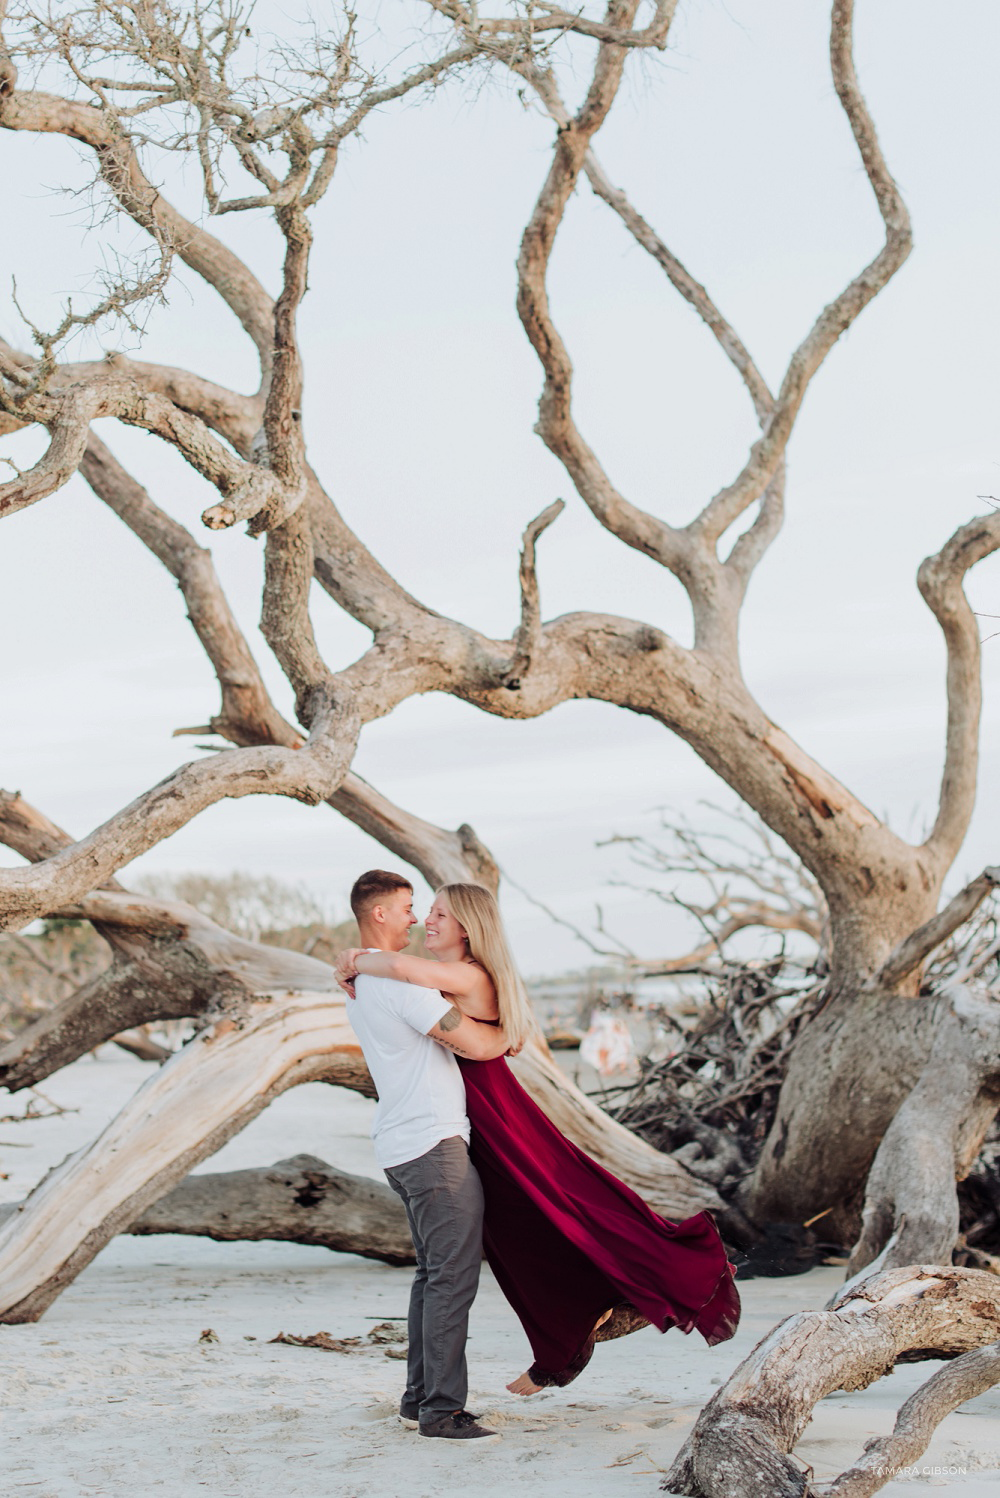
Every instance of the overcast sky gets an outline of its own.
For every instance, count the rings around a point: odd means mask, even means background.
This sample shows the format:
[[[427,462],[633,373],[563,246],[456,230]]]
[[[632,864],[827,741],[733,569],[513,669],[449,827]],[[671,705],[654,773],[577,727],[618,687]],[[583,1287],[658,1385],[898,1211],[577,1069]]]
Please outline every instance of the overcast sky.
[[[909,262],[834,351],[812,385],[789,449],[788,521],[749,589],[741,637],[747,679],[767,713],[899,832],[916,839],[933,819],[944,742],[943,647],[914,583],[918,563],[1000,488],[997,334],[999,8],[990,0],[858,0],[856,63],[885,151],[914,217],[916,248]],[[420,104],[386,109],[344,153],[330,195],[315,213],[316,242],[301,323],[306,356],[305,427],[310,457],[351,525],[408,589],[437,609],[499,636],[516,624],[518,541],[525,522],[559,494],[570,503],[538,549],[544,615],[589,608],[644,618],[688,641],[691,622],[675,580],[601,531],[533,430],[541,372],[514,313],[514,263],[522,229],[547,167],[552,127],[502,82],[447,87]],[[818,311],[879,248],[882,227],[827,71],[827,5],[804,0],[683,0],[667,54],[631,58],[617,110],[596,143],[607,170],[716,298],[773,384]],[[0,597],[4,634],[0,779],[81,835],[196,751],[171,731],[209,718],[218,693],[171,579],[78,479],[4,525],[0,534]],[[585,924],[597,899],[636,948],[650,955],[684,939],[678,927],[605,883],[627,871],[621,854],[594,845],[614,833],[650,831],[657,806],[698,817],[697,799],[735,800],[684,744],[650,721],[597,703],[572,703],[533,723],[500,722],[448,698],[424,697],[364,730],[356,768],[402,806],[449,827],[469,820],[513,878],[571,919]],[[554,314],[575,361],[578,423],[623,494],[680,524],[739,469],[754,431],[748,399],[711,337],[604,205],[581,187],[560,234],[549,278]],[[262,795],[210,809],[128,872],[256,870],[306,882],[342,911],[353,875],[390,857],[332,812]],[[68,141],[0,132],[4,209],[0,270],[36,321],[51,323],[65,294],[85,295],[109,232],[90,229],[83,203],[51,191],[85,182],[87,170]],[[282,709],[290,696],[257,630],[262,547],[237,530],[211,536],[198,523],[209,491],[157,439],[116,427],[102,433],[160,502],[207,543]],[[252,349],[231,317],[186,271],[150,324],[144,353],[247,389],[254,384]],[[1000,637],[985,646],[984,757],[978,811],[951,885],[1000,857]],[[521,962],[532,973],[584,962],[586,951],[509,889],[504,904]],[[231,215],[216,226],[273,289],[281,246],[269,222]],[[312,606],[330,664],[347,665],[369,638],[317,588]],[[991,558],[969,580],[974,608],[1000,616],[1000,562]],[[394,2],[366,15],[396,47],[420,11]],[[22,465],[41,448],[35,433],[0,443]],[[5,299],[0,331],[25,346],[26,333]],[[182,208],[194,212],[196,179],[170,179]]]

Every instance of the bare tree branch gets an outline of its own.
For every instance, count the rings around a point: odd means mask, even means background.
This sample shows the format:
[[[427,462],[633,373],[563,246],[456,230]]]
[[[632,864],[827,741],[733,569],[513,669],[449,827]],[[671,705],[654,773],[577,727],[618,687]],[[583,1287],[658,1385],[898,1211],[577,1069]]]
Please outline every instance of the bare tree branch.
[[[48,423],[50,441],[45,453],[29,470],[0,485],[0,517],[8,517],[46,497],[62,487],[75,472],[85,449],[90,422],[98,403],[93,391],[85,389],[68,392],[52,411]],[[21,416],[17,405],[7,412],[20,421],[34,418]],[[5,400],[0,375],[0,404]]]
[[[1000,867],[989,867],[961,890],[944,908],[923,925],[906,937],[894,950],[870,981],[869,989],[890,991],[896,988],[910,973],[914,972],[931,952],[967,921],[990,892],[1000,884]]]
[[[790,1455],[819,1400],[835,1389],[861,1389],[885,1374],[897,1361],[970,1356],[995,1340],[1000,1326],[1000,1288],[995,1277],[977,1270],[916,1265],[872,1276],[845,1290],[826,1310],[802,1312],[787,1318],[759,1343],[704,1409],[664,1481],[669,1492],[699,1498],[755,1498],[766,1491],[770,1498],[836,1498],[873,1493],[892,1477],[886,1465],[872,1486],[814,1487]],[[925,1396],[927,1417],[936,1408],[944,1414],[939,1385]],[[874,1465],[864,1460],[871,1482]]]
[[[916,1262],[950,1263],[958,1242],[960,1218],[956,1184],[968,1174],[1000,1103],[1000,1006],[986,994],[975,994],[953,979],[939,998],[940,1013],[927,1063],[908,1096],[904,1099],[881,1140],[866,1181],[861,1230],[848,1262],[850,1276],[876,1261],[885,1270]]]
[[[179,408],[161,394],[145,391],[127,376],[108,370],[79,385],[70,386],[64,393],[35,394],[14,392],[0,376],[0,405],[16,418],[34,420],[48,427],[53,435],[47,454],[30,474],[0,487],[0,515],[10,515],[61,487],[79,464],[85,451],[91,422],[102,417],[114,417],[124,423],[150,431],[175,447],[191,465],[224,495],[234,513],[255,515],[286,492],[279,479],[269,470],[242,459],[216,437],[202,420]]]
[[[257,347],[263,371],[269,370],[273,332],[271,301],[263,287],[238,257],[218,240],[183,217],[146,178],[131,145],[100,110],[53,95],[16,89],[16,71],[9,57],[5,60],[4,88],[0,89],[0,128],[63,134],[93,148],[98,159],[100,175],[121,206],[140,226],[163,237],[174,246],[179,257],[213,287],[232,310]]]
[[[262,424],[263,400],[259,395],[248,396],[238,393],[187,370],[132,359],[120,352],[108,355],[101,361],[64,362],[56,366],[48,383],[48,391],[57,395],[69,386],[90,384],[98,376],[111,370],[126,377],[140,389],[165,397],[181,410],[197,417],[221,436],[243,456],[249,456],[253,437]],[[37,362],[0,339],[0,356],[11,365],[20,365],[30,383],[37,382]],[[31,419],[0,413],[0,433],[21,429],[32,424]]]
[[[280,744],[294,749],[302,743],[302,735],[287,724],[271,703],[256,663],[223,594],[208,550],[197,545],[187,530],[152,503],[147,491],[129,475],[101,439],[91,432],[80,467],[82,473],[96,493],[144,543],[176,579],[182,591],[192,623],[218,677],[222,695],[221,713],[210,722],[207,731],[216,732],[239,745]]]
[[[154,505],[146,490],[131,477],[99,438],[92,434],[80,469],[98,496],[108,504],[175,577],[181,589],[190,620],[216,672],[222,695],[221,712],[199,731],[217,733],[238,745],[275,744],[294,749],[302,745],[302,733],[284,720],[273,705],[252,654],[221,589],[209,552],[197,544],[186,529]],[[422,872],[432,886],[469,877],[495,890],[499,876],[491,856],[468,825],[455,832],[445,831],[399,808],[351,772],[328,800],[332,807]],[[269,534],[269,566],[274,565],[271,548],[280,548],[285,540],[279,530]],[[281,628],[280,589],[276,589],[274,608]]]
[[[831,1483],[817,1486],[817,1498],[869,1498],[885,1484],[887,1477],[914,1466],[929,1444],[933,1433],[942,1420],[960,1406],[995,1386],[1000,1380],[1000,1341],[965,1353],[943,1367],[900,1406],[891,1435],[866,1440],[863,1456]]]
[[[822,312],[792,357],[777,395],[774,412],[765,435],[754,445],[749,460],[738,477],[712,499],[691,527],[699,539],[713,545],[754,499],[758,498],[776,470],[778,460],[784,452],[809,382],[839,338],[904,263],[912,247],[912,231],[908,212],[882,154],[875,127],[859,87],[853,59],[853,24],[854,0],[833,0],[830,40],[831,71],[838,97],[846,114],[887,231],[882,250]]]
[[[974,519],[960,528],[937,554],[924,560],[918,572],[918,587],[942,628],[947,650],[947,691],[948,713],[945,760],[937,818],[925,845],[946,867],[952,863],[966,834],[974,806],[979,762],[979,738],[982,698],[979,628],[963,587],[964,577],[971,567],[1000,548],[1000,512]]]
[[[539,595],[535,564],[535,548],[538,538],[558,517],[565,507],[565,502],[559,498],[541,512],[526,528],[523,534],[519,576],[521,595],[521,619],[515,639],[515,656],[511,668],[511,678],[517,679],[530,668],[531,662],[541,643],[541,620]]]
[[[120,1],[31,19],[25,0],[0,67],[0,126],[60,133],[87,146],[116,205],[215,287],[257,343],[262,379],[257,395],[239,396],[179,372],[128,362],[53,364],[53,344],[34,362],[0,347],[0,430],[45,424],[54,439],[38,470],[3,487],[9,502],[37,499],[82,455],[86,473],[181,582],[221,683],[222,707],[213,722],[237,747],[179,772],[78,844],[54,853],[35,869],[0,872],[0,910],[10,925],[86,896],[114,870],[220,796],[262,790],[329,800],[432,869],[476,866],[471,840],[421,824],[346,777],[356,731],[417,693],[446,692],[505,719],[534,717],[565,701],[589,697],[647,716],[681,736],[787,843],[822,887],[831,925],[831,984],[826,1000],[797,1032],[774,1128],[751,1181],[755,1210],[799,1220],[815,1209],[809,1195],[851,1202],[892,1111],[925,1061],[934,1018],[914,991],[913,1018],[891,1031],[912,996],[888,995],[877,1016],[863,987],[905,937],[934,917],[946,868],[970,810],[978,700],[968,606],[953,592],[966,564],[993,549],[993,538],[950,543],[924,580],[949,642],[949,743],[938,828],[925,848],[908,845],[764,714],[740,674],[736,623],[750,573],[782,522],[784,451],[808,383],[835,341],[906,258],[910,228],[853,74],[850,0],[832,0],[832,73],[886,227],[885,249],[821,314],[791,361],[774,402],[748,351],[713,301],[598,168],[591,148],[617,96],[627,55],[665,41],[674,6],[666,0],[638,26],[639,0],[612,0],[601,19],[538,7],[488,19],[459,0],[440,0],[449,46],[399,78],[364,68],[352,23],[256,70],[239,60],[240,16],[221,0],[165,1],[136,10]],[[677,574],[692,601],[696,643],[688,650],[650,623],[588,612],[542,622],[529,537],[523,564],[521,620],[509,639],[493,640],[424,606],[393,580],[347,526],[305,461],[300,402],[303,378],[294,322],[305,290],[310,229],[304,215],[332,179],[340,144],[378,106],[480,59],[544,81],[552,47],[570,31],[573,63],[592,53],[579,109],[557,113],[553,159],[524,234],[519,262],[518,311],[544,371],[538,430],[605,528]],[[548,261],[570,197],[585,174],[703,319],[746,383],[762,430],[740,475],[687,527],[669,526],[621,496],[576,427],[571,404],[572,365],[548,309]],[[271,705],[249,651],[200,553],[88,439],[92,416],[105,414],[159,433],[219,491],[207,521],[228,526],[241,516],[268,531],[263,627],[312,735],[306,745]],[[154,186],[156,153],[174,151],[198,164],[209,212],[267,203],[285,240],[285,267],[277,304],[240,260],[173,209]],[[307,608],[312,577],[374,636],[370,647],[346,669],[331,674],[318,651]],[[705,909],[723,922],[743,917],[721,868]],[[18,86],[15,64],[64,77],[66,98]],[[719,542],[741,516],[750,522],[723,562]],[[886,1053],[893,1057],[891,1096],[885,1090]],[[248,173],[253,197],[228,177]]]
[[[885,163],[855,75],[851,47],[853,0],[835,0],[831,25],[831,63],[835,83],[886,225],[886,244],[880,253],[823,312],[792,358],[775,402],[746,352],[703,291],[621,196],[610,187],[589,148],[612,100],[603,94],[603,110],[593,109],[594,87],[583,110],[573,119],[567,116],[551,79],[529,62],[518,68],[535,86],[560,125],[552,167],[523,240],[519,266],[519,313],[543,367],[545,382],[539,408],[538,432],[567,468],[581,496],[602,524],[627,544],[653,557],[680,577],[692,598],[698,645],[735,652],[735,614],[750,572],[781,524],[782,457],[808,384],[835,342],[907,258],[911,242],[908,213]],[[680,531],[629,503],[614,487],[576,428],[571,409],[572,365],[549,313],[545,283],[549,256],[572,188],[581,170],[587,170],[593,184],[706,320],[747,383],[765,430],[739,477],[713,498],[686,530]],[[758,521],[735,546],[728,574],[719,571],[715,548],[724,531],[768,490]]]
[[[495,860],[469,825],[463,824],[455,833],[438,827],[398,808],[353,772],[330,798],[330,805],[422,873],[432,888],[450,882],[476,881],[496,892],[499,876]]]
[[[359,724],[356,715],[332,702],[317,703],[310,737],[299,752],[280,748],[233,749],[196,764],[186,764],[157,786],[143,794],[79,842],[32,867],[0,871],[0,929],[16,929],[101,885],[112,873],[177,830],[208,805],[220,799],[262,793],[288,795],[312,805],[330,796],[345,776],[355,748]]]
[[[614,13],[610,11],[604,21],[594,21],[584,16],[581,11],[569,11],[547,3],[540,3],[530,8],[526,16],[487,18],[479,16],[478,7],[468,7],[453,0],[429,0],[434,8],[458,23],[480,43],[486,38],[533,37],[553,30],[563,33],[572,33],[626,48],[665,48],[669,31],[677,6],[677,0],[656,0],[654,14],[646,28],[633,29],[630,22],[639,6],[632,7],[630,16],[623,16],[620,24],[611,18]]]

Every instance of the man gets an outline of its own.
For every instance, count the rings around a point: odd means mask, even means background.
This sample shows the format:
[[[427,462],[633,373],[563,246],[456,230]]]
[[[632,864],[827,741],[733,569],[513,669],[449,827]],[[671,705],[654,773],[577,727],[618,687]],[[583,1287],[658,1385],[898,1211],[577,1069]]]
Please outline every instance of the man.
[[[355,980],[357,999],[348,992],[347,1015],[359,1039],[379,1096],[372,1136],[378,1162],[405,1206],[418,1262],[409,1305],[407,1381],[399,1416],[426,1437],[456,1440],[496,1440],[498,1436],[464,1408],[468,1387],[465,1351],[470,1307],[477,1291],[482,1253],[483,1188],[468,1155],[469,1131],[463,1081],[453,1053],[486,1061],[504,1053],[509,1046],[503,1031],[475,1023],[436,991],[397,981],[358,974]],[[399,952],[408,944],[410,927],[415,924],[412,884],[401,876],[375,869],[357,879],[350,896],[363,947]]]

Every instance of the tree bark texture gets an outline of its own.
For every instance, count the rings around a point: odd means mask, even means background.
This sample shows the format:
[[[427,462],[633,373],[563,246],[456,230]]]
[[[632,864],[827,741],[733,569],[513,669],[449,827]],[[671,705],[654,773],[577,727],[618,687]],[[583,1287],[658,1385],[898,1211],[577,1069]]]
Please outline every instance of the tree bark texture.
[[[404,1206],[392,1190],[380,1182],[348,1174],[309,1154],[300,1154],[271,1166],[230,1172],[192,1174],[147,1209],[127,1230],[134,1235],[175,1233],[205,1236],[221,1241],[252,1240],[280,1240],[320,1246],[400,1266],[416,1262]]]
[[[219,1015],[149,1079],[95,1141],[49,1174],[0,1231],[0,1322],[35,1321],[116,1233],[126,1231],[143,1212],[256,1116],[283,1090],[306,1081],[324,1080],[364,1088],[370,1084],[359,1046],[342,1013],[327,993],[285,992],[238,1003]]]
[[[875,1275],[850,1288],[827,1310],[798,1313],[786,1319],[765,1337],[706,1406],[662,1484],[667,1492],[694,1498],[819,1498],[820,1491],[790,1456],[818,1401],[835,1390],[861,1390],[891,1371],[897,1362],[958,1358],[995,1343],[1000,1332],[1000,1279],[982,1271],[916,1265]],[[942,1397],[938,1374],[901,1412],[900,1444],[887,1447],[891,1458],[904,1450],[917,1454],[949,1407],[949,1398],[967,1388],[979,1393],[983,1368],[996,1377],[994,1356],[972,1366],[980,1371],[964,1381],[968,1363]],[[872,1493],[891,1479],[887,1469],[879,1478],[873,1469],[879,1465],[873,1445],[863,1466],[869,1486],[833,1485],[832,1494]],[[857,1466],[851,1469],[851,1482],[861,1482]]]
[[[342,1006],[327,992],[286,991],[228,1001],[190,1042],[145,1083],[94,1143],[47,1176],[0,1231],[0,1321],[34,1321],[115,1234],[123,1232],[205,1158],[211,1155],[287,1088],[308,1081],[326,1081],[370,1094],[372,1082]],[[675,1218],[720,1204],[713,1190],[688,1176],[683,1167],[608,1121],[603,1129],[598,1111],[540,1062],[531,1063],[524,1079],[547,1112],[556,1106],[555,1122],[576,1142],[598,1148],[599,1159],[647,1197],[653,1207]]]
[[[955,987],[937,1002],[941,1013],[926,1064],[883,1135],[866,1183],[861,1233],[851,1255],[848,1273],[856,1274],[890,1246],[880,1265],[886,1270],[917,1262],[949,1263],[959,1231],[959,1206],[955,1186],[968,1172],[1000,1104],[1000,1011],[993,1000],[978,998],[966,988]]]
[[[416,1262],[405,1212],[397,1195],[379,1182],[346,1173],[312,1155],[301,1154],[270,1166],[230,1172],[191,1174],[150,1207],[127,1230],[131,1235],[184,1234],[208,1237],[221,1242],[271,1240],[297,1242],[370,1258],[398,1266]],[[21,1204],[0,1204],[0,1225],[18,1215]]]

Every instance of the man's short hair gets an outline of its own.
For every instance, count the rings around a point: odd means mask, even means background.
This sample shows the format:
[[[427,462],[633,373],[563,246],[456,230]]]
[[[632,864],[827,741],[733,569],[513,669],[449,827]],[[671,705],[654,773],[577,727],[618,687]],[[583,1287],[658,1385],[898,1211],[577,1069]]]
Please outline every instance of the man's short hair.
[[[412,883],[403,876],[383,870],[375,869],[362,874],[353,885],[350,896],[350,902],[355,918],[359,921],[368,915],[373,907],[386,897],[401,889],[413,891]]]

